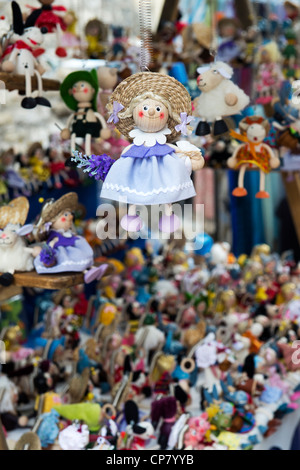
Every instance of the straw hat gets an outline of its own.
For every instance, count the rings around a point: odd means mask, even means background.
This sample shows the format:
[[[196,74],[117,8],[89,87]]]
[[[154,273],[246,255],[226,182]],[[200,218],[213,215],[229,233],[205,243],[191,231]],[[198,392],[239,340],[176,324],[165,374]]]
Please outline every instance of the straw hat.
[[[132,100],[137,97],[147,92],[151,92],[159,96],[169,102],[173,112],[180,116],[180,114],[185,112],[191,116],[192,112],[191,98],[187,90],[182,84],[172,77],[161,73],[147,72],[142,72],[133,75],[121,82],[114,91],[106,108],[112,113],[113,107],[113,103],[118,102],[126,108],[118,114],[120,120],[116,125],[117,129],[122,133],[127,140],[132,140],[128,133],[135,127],[134,122],[132,117],[121,119],[122,113],[129,107]],[[181,135],[175,130],[175,126],[180,123],[169,117],[168,126],[173,133],[167,138],[170,141],[174,140]]]
[[[7,205],[0,207],[0,229],[4,229],[9,223],[13,224],[17,224],[24,225],[26,221],[29,210],[29,200],[25,197],[20,197],[13,200]]]
[[[35,451],[40,450],[42,449],[40,440],[37,434],[33,432],[28,432],[24,434],[23,434],[19,440],[17,442],[14,450],[28,450]]]
[[[69,211],[73,212],[77,209],[78,205],[78,197],[76,193],[72,192],[62,196],[58,201],[51,200],[45,203],[41,213],[39,223],[38,221],[38,226],[43,225],[46,223],[53,222],[58,215],[63,211]]]
[[[77,375],[73,377],[70,383],[68,392],[70,396],[71,400],[71,403],[80,403],[84,397],[88,386],[90,375],[90,370],[89,368],[85,368],[82,373],[81,375]]]

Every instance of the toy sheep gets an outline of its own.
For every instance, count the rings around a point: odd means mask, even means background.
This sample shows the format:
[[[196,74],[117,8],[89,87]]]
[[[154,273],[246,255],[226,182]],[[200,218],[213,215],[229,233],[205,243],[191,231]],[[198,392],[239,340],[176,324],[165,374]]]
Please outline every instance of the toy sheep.
[[[250,102],[249,97],[236,85],[230,80],[233,75],[233,69],[225,63],[221,62],[217,62],[210,65],[196,69],[199,74],[197,81],[198,87],[202,94],[194,100],[194,116],[200,117],[200,122],[196,130],[196,135],[203,136],[210,134],[211,130],[208,123],[214,123],[214,135],[218,135],[228,132],[228,126],[222,118],[240,113]]]

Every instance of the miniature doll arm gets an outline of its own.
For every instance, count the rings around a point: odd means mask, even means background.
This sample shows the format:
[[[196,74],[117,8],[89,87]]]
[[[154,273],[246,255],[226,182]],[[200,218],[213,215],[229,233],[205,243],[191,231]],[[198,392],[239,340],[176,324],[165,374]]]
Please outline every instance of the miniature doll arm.
[[[19,51],[15,48],[14,48],[8,60],[4,61],[1,67],[3,72],[7,72],[10,73],[14,71],[15,69],[15,62],[18,52]]]
[[[102,126],[102,129],[100,133],[100,137],[104,139],[105,140],[109,139],[111,136],[111,132],[109,128],[108,130],[107,124],[104,118],[101,114],[96,112],[95,115],[99,120]]]
[[[235,150],[232,156],[227,160],[227,164],[229,168],[234,169],[236,167],[237,163],[237,156],[239,152],[244,146],[246,144],[240,144]]]
[[[43,75],[44,74],[46,70],[34,57],[33,55],[33,61],[35,69],[37,70],[40,75]]]
[[[265,144],[262,144],[262,145],[268,152],[270,156],[270,165],[272,169],[275,169],[279,167],[280,165],[280,160],[275,154],[271,147]]]
[[[33,248],[27,247],[25,248],[24,251],[31,254],[34,258],[40,255],[40,254],[42,250],[43,249],[39,246],[37,246]]]
[[[238,97],[233,93],[227,93],[225,96],[225,101],[226,105],[230,106],[234,106],[236,105],[238,101]]]
[[[201,169],[204,167],[205,161],[199,148],[186,141],[179,141],[176,146],[171,146],[175,149],[175,153],[181,158],[185,158],[185,164],[189,171],[196,171]]]
[[[67,121],[66,126],[67,127],[62,130],[60,135],[61,135],[62,140],[66,140],[70,139],[71,135],[70,129],[71,123],[74,117],[74,113],[72,114],[71,114]]]

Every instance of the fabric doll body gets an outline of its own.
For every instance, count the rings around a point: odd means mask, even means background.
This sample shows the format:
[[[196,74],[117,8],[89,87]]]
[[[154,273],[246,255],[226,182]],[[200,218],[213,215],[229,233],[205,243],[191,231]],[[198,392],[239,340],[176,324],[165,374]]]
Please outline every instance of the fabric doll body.
[[[41,12],[35,24],[38,28],[46,27],[49,33],[52,33],[56,31],[57,25],[60,25],[61,29],[64,31],[68,28],[62,16],[64,14],[67,12],[66,8],[62,6],[42,5],[40,9],[32,8],[33,12]]]
[[[101,197],[118,201],[126,200],[129,204],[141,204],[148,205],[165,204],[191,198],[196,195],[192,180],[191,181],[190,172],[181,158],[175,154],[174,147],[166,143],[166,136],[172,132],[166,128],[161,131],[156,133],[147,133],[137,129],[131,131],[130,136],[134,138],[134,144],[124,150],[121,157],[112,167],[104,183],[102,190]]]

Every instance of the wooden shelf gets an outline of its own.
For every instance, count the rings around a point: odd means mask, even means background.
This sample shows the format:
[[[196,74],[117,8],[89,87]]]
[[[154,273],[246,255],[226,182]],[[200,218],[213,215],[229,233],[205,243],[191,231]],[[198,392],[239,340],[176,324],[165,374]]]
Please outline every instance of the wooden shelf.
[[[12,285],[12,286],[5,288],[6,287],[1,287],[0,290],[0,303],[4,302],[8,300],[17,295],[21,295],[22,293],[22,288]]]
[[[25,93],[25,75],[19,75],[11,73],[0,72],[0,80],[4,82],[7,90],[10,91],[17,90],[21,93]],[[60,91],[60,81],[43,78],[43,87],[44,91]],[[32,79],[32,89],[35,90],[38,88],[37,83],[37,79],[35,75]]]
[[[282,177],[286,191],[288,203],[293,220],[299,243],[300,245],[300,176],[299,172],[282,172]]]

